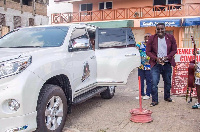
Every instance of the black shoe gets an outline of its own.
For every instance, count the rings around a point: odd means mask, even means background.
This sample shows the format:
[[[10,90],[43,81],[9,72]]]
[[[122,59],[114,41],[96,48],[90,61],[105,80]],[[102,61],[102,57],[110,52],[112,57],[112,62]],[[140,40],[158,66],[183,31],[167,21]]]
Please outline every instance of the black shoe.
[[[157,103],[159,102],[152,102],[150,105],[150,107],[152,107],[159,104]]]
[[[165,101],[172,102],[172,99],[170,98],[166,98],[168,99],[164,99]]]

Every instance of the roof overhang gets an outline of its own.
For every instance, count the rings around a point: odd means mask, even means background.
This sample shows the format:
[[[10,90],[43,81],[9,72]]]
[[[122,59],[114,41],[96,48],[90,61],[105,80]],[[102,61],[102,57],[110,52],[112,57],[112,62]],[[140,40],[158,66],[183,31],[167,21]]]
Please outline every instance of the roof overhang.
[[[182,26],[191,26],[200,25],[200,17],[197,17],[193,18],[184,18]]]

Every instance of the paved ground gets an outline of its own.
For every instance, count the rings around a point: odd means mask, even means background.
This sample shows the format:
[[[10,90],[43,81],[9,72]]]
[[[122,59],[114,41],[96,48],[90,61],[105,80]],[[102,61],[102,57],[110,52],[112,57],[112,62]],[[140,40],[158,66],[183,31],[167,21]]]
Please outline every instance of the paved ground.
[[[170,103],[163,100],[163,82],[159,83],[159,105],[154,107],[150,107],[151,100],[143,100],[142,103],[143,108],[150,110],[153,112],[151,116],[153,118],[153,122],[149,123],[135,123],[130,121],[131,113],[130,115],[130,110],[134,108],[139,108],[139,101],[134,98],[138,95],[138,89],[137,70],[134,70],[129,77],[127,85],[122,87],[117,87],[115,95],[112,99],[108,100],[101,99],[101,97],[97,96],[83,103],[73,107],[72,112],[68,117],[63,132],[200,132],[200,109],[194,110],[190,108],[196,101],[196,99],[193,99],[193,102],[189,104],[185,102],[185,97],[180,97],[173,95],[171,96],[175,102]]]

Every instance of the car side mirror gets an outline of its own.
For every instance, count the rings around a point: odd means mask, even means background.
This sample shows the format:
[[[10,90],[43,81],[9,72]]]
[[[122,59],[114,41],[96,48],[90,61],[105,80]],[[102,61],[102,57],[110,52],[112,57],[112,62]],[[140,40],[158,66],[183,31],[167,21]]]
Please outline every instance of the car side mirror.
[[[86,40],[80,40],[70,41],[70,45],[68,47],[68,51],[71,52],[75,51],[86,50],[90,48],[90,44],[88,39]]]

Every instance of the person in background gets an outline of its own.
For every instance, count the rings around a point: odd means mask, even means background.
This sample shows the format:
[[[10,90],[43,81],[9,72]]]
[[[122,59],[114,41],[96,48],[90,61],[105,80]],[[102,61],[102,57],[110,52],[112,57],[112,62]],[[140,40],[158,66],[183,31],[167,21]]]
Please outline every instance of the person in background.
[[[200,63],[198,63],[196,67],[195,74],[195,80],[197,95],[197,100],[198,102],[193,105],[192,108],[193,109],[199,109],[200,107]],[[198,52],[197,52],[198,54],[200,53]]]
[[[177,46],[176,41],[173,35],[165,33],[165,24],[163,23],[158,23],[156,26],[156,34],[151,36],[148,41],[147,43],[146,54],[150,57],[150,61],[149,62],[151,66],[152,86],[151,92],[152,96],[152,103],[149,105],[152,106],[158,105],[158,84],[160,80],[160,75],[161,73],[163,78],[164,84],[164,100],[170,102],[172,102],[172,99],[170,97],[171,81],[172,67],[170,66],[174,66],[176,65],[175,61],[174,56],[177,52]]]
[[[151,89],[151,82],[150,67],[150,63],[149,65],[150,56],[149,58],[146,54],[146,43],[147,43],[149,38],[151,35],[150,33],[146,33],[144,37],[144,41],[137,44],[136,46],[139,50],[141,58],[141,64],[138,68],[138,76],[140,76],[141,84],[141,91],[142,99],[146,100],[149,99],[150,99]],[[146,90],[146,94],[145,95],[144,88],[144,81],[146,78],[146,86],[147,86]],[[139,97],[136,97],[136,99],[139,99]]]

